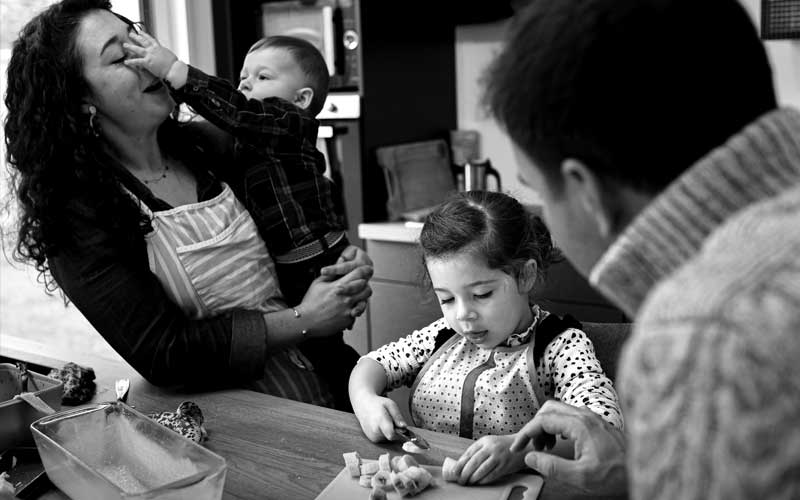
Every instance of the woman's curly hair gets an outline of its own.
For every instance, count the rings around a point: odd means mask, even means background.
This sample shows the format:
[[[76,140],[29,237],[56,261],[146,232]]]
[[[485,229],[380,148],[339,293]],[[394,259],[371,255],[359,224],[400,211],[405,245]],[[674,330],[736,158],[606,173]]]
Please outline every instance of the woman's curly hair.
[[[13,255],[15,260],[32,262],[50,292],[58,287],[49,272],[47,257],[58,252],[72,241],[70,217],[74,217],[78,206],[90,211],[100,225],[122,244],[142,241],[142,236],[150,231],[150,222],[133,201],[121,188],[115,163],[104,151],[100,140],[92,131],[82,105],[90,90],[82,71],[83,63],[76,41],[82,19],[94,9],[112,9],[109,0],[62,0],[36,16],[23,28],[14,44],[7,72],[7,92],[5,101],[8,112],[5,128],[8,164],[12,189],[19,206],[18,237]]]

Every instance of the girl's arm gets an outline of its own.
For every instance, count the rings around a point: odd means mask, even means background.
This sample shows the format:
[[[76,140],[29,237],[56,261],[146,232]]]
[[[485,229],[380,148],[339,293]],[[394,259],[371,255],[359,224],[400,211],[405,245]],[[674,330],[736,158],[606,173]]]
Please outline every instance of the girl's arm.
[[[570,328],[555,338],[545,349],[543,360],[551,360],[543,363],[543,380],[552,380],[554,396],[557,400],[576,406],[585,406],[619,429],[623,428],[623,420],[618,397],[612,383],[605,374],[595,355],[592,343],[582,330]]]
[[[349,381],[349,395],[354,412],[366,437],[374,442],[386,440],[396,439],[395,426],[405,427],[406,424],[396,403],[383,395],[387,385],[387,379],[384,369],[377,361],[364,357],[359,360],[352,372]]]

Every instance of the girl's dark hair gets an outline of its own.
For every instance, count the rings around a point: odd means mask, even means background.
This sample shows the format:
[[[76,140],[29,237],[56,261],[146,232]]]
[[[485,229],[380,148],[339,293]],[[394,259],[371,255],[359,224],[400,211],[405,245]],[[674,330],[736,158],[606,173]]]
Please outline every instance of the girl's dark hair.
[[[7,93],[5,99],[8,114],[5,124],[5,137],[11,186],[19,206],[18,236],[14,253],[15,261],[32,261],[49,291],[57,287],[49,273],[47,256],[57,253],[72,241],[71,218],[89,210],[99,226],[107,230],[118,243],[125,245],[138,241],[150,230],[149,220],[120,186],[116,164],[103,150],[101,143],[89,126],[88,115],[82,111],[82,104],[90,90],[82,72],[83,63],[76,41],[80,25],[85,16],[97,9],[111,10],[111,3],[106,0],[62,0],[37,15],[23,28],[14,44],[7,72]]]
[[[543,280],[547,269],[551,264],[561,260],[561,253],[553,244],[549,231],[540,217],[525,208],[516,199],[503,193],[483,191],[470,191],[452,195],[426,217],[419,240],[423,258],[426,262],[429,258],[447,258],[458,253],[468,252],[485,258],[490,269],[498,269],[518,279],[526,261],[533,258],[537,265],[537,280]]]
[[[326,98],[328,94],[330,77],[327,65],[321,52],[312,44],[306,40],[292,36],[277,35],[263,38],[252,45],[247,54],[267,48],[276,48],[285,50],[289,52],[305,75],[307,84],[314,90],[312,101],[308,108],[309,115],[316,116],[323,109]]]

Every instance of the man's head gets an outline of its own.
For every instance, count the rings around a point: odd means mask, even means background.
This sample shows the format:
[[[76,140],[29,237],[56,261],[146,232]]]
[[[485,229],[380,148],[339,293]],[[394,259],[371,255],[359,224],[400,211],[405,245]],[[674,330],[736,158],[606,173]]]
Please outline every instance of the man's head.
[[[649,201],[699,159],[762,114],[776,107],[769,62],[750,18],[737,0],[560,0],[548,2],[535,0],[514,19],[507,45],[487,73],[486,104],[513,140],[519,162],[521,179],[542,194],[547,222],[557,243],[580,270],[587,274],[614,238]]]
[[[302,39],[286,36],[271,36],[258,41],[248,50],[240,75],[239,90],[249,98],[260,100],[269,97],[280,97],[308,111],[314,117],[321,111],[327,96],[330,76],[322,54],[310,43]]]

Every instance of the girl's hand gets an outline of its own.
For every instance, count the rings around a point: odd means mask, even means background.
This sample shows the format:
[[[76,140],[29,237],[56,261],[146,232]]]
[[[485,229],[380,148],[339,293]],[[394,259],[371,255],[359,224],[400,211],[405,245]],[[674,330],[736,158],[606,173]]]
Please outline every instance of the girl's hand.
[[[123,48],[133,55],[124,61],[126,65],[136,68],[145,69],[161,80],[166,79],[174,63],[178,62],[177,56],[170,50],[160,45],[158,41],[147,33],[141,32],[140,34],[134,33],[130,33],[130,39],[137,43],[123,43]]]
[[[396,403],[387,397],[371,394],[360,396],[351,402],[356,416],[366,437],[373,442],[377,442],[387,440],[391,441],[397,438],[395,431],[396,426],[405,427],[406,424]]]
[[[497,436],[493,435],[482,437],[468,448],[457,461],[454,470],[458,477],[458,483],[463,485],[468,484],[477,484],[481,485],[488,484],[506,475],[522,470],[525,466],[524,458],[525,450],[518,452],[511,452],[510,447],[516,435],[505,435]]]
[[[360,303],[365,302],[373,292],[367,283],[372,274],[372,268],[367,266],[360,266],[339,279],[332,281],[325,277],[320,277],[314,280],[305,295],[301,303],[297,308],[301,313],[312,319],[313,327],[308,331],[311,337],[325,337],[341,331],[350,326],[353,316],[353,311],[359,309]]]

